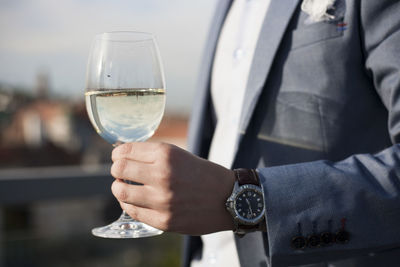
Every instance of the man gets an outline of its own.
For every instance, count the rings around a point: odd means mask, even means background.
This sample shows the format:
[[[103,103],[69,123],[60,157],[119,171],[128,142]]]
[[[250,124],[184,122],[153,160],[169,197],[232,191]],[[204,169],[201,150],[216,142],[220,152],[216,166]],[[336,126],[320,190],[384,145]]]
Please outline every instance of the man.
[[[200,266],[280,266],[306,265],[311,266],[397,266],[400,253],[400,151],[399,144],[400,132],[400,2],[395,0],[323,0],[272,0],[266,4],[251,8],[244,1],[236,0],[231,6],[229,1],[220,1],[215,18],[215,29],[210,33],[209,52],[205,66],[212,71],[203,76],[204,85],[195,101],[188,146],[194,154],[213,160],[208,161],[170,145],[155,143],[136,143],[119,146],[113,152],[112,176],[143,183],[143,186],[128,185],[116,179],[111,189],[123,207],[132,217],[162,230],[192,235],[187,239],[185,265]],[[223,230],[234,230],[236,246],[232,242],[234,234]],[[256,210],[262,197],[261,214]],[[234,86],[230,95],[226,85]],[[224,12],[230,8],[225,20]],[[230,195],[236,202],[232,206]],[[231,100],[224,103],[226,97]]]

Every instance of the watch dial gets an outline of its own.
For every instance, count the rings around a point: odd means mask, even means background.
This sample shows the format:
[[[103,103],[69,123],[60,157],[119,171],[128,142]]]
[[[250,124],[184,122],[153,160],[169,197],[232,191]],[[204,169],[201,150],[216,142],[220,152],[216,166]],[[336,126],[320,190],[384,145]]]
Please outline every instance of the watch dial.
[[[246,220],[253,220],[258,217],[262,214],[264,208],[264,204],[262,195],[258,192],[254,190],[249,189],[242,192],[242,193],[237,196],[235,203],[235,209],[238,215],[242,218]]]

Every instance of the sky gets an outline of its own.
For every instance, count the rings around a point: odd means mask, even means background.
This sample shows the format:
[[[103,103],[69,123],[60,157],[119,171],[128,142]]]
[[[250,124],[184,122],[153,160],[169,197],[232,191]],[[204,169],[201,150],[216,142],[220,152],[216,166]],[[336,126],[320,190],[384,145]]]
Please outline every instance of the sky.
[[[111,1],[97,0],[0,0],[0,83],[32,89],[36,83],[36,77],[38,73],[45,73],[49,74],[52,93],[77,99],[83,96],[85,81],[86,64],[91,42],[94,36],[98,33],[109,31],[134,30],[154,33],[158,42],[165,70],[167,89],[167,111],[190,113],[196,82],[196,76],[201,58],[201,54],[216,1],[212,0],[191,1],[185,0],[117,0]]]

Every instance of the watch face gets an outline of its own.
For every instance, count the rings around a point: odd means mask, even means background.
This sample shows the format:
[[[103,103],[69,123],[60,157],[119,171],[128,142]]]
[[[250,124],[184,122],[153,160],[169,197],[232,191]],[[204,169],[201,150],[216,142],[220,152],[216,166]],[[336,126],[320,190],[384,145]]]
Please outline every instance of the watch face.
[[[242,220],[249,223],[253,223],[258,221],[264,214],[264,202],[262,194],[257,190],[251,188],[246,188],[239,193],[236,197],[234,204],[235,211],[238,217]]]

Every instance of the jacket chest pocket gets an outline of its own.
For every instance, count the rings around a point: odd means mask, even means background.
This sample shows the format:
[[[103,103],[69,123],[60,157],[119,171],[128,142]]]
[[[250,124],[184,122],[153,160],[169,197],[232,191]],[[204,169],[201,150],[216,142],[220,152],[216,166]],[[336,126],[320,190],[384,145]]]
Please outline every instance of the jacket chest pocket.
[[[296,29],[291,32],[291,50],[297,49],[311,45],[323,42],[335,38],[343,36],[343,33],[346,26],[343,22],[319,22]]]

